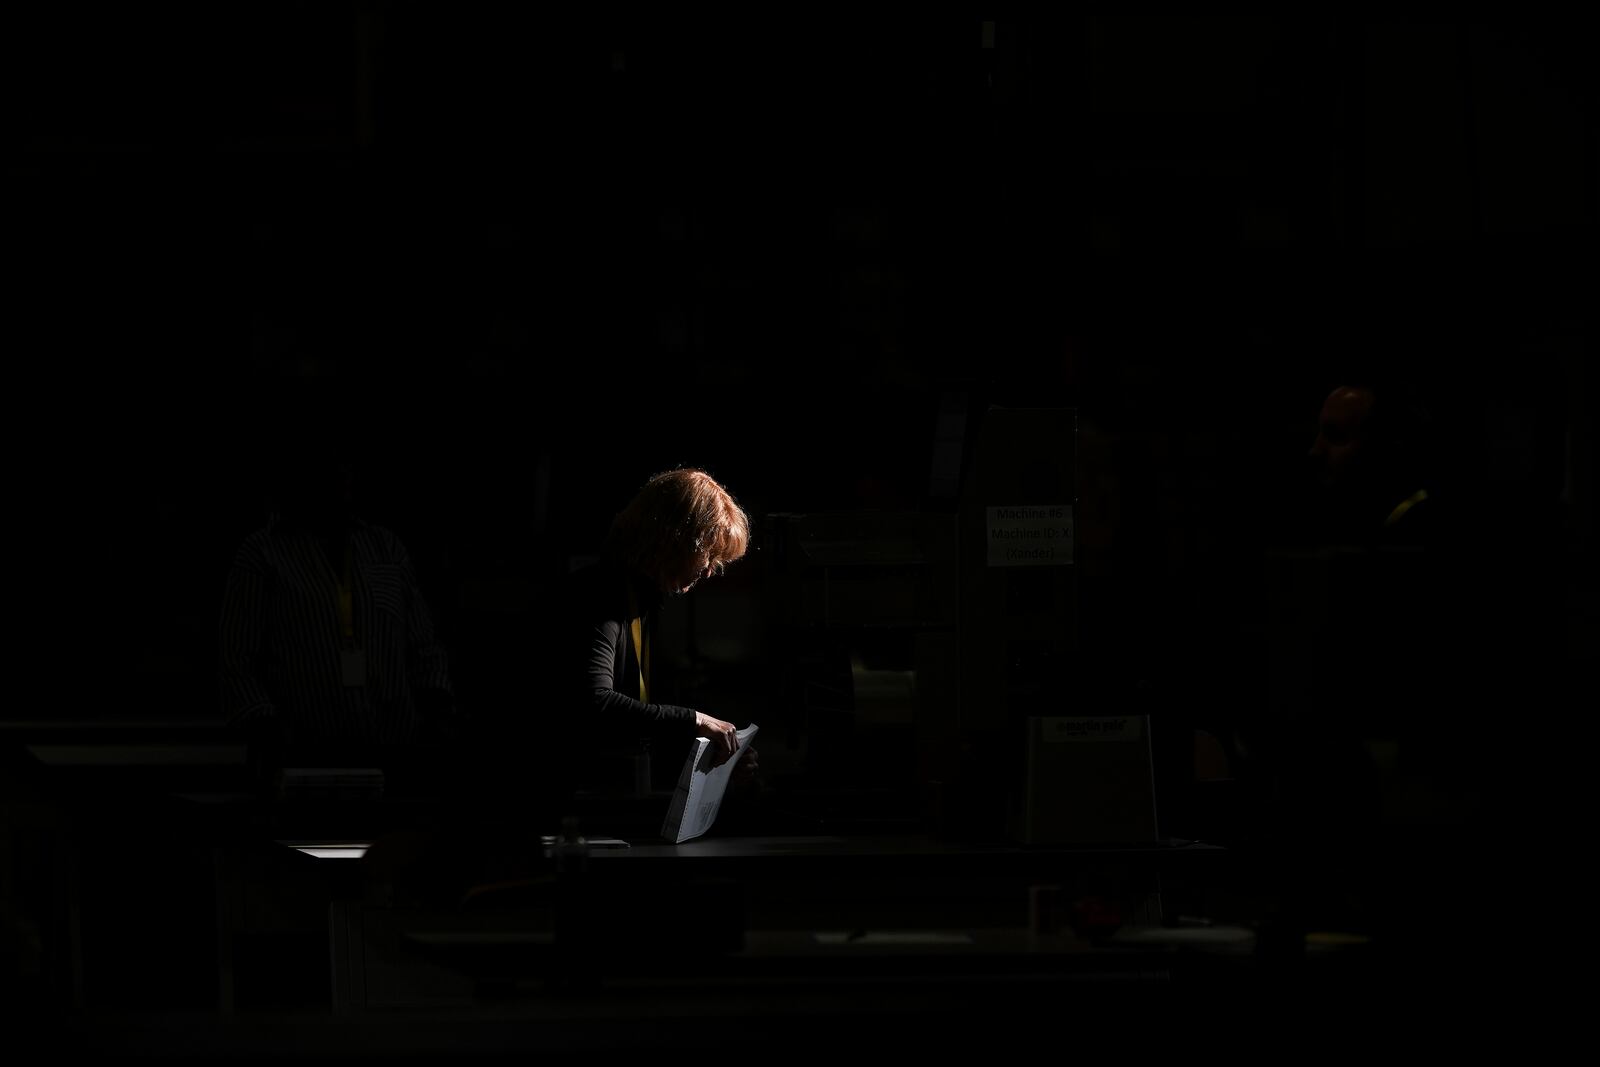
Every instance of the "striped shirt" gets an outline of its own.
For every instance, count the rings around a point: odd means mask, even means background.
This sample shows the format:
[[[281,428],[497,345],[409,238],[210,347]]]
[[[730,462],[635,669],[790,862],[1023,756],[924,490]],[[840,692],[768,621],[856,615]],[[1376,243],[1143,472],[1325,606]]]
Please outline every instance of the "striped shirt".
[[[357,522],[350,533],[354,646],[365,657],[364,684],[347,685],[338,589],[343,560],[331,561],[318,536],[284,521],[275,521],[241,543],[228,578],[221,619],[221,694],[225,713],[236,727],[275,717],[287,731],[291,744],[325,746],[397,745],[417,742],[422,731],[418,694],[448,697],[450,690],[445,652],[436,640],[431,620],[401,539],[382,527]]]

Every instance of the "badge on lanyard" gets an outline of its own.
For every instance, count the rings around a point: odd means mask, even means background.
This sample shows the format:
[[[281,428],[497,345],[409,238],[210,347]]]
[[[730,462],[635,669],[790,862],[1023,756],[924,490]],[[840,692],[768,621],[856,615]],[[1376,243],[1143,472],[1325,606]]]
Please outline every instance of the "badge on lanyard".
[[[364,687],[366,679],[366,660],[364,650],[356,647],[353,611],[353,540],[347,540],[337,590],[337,599],[342,643],[341,656],[341,667],[343,686],[353,688]]]
[[[361,687],[365,686],[366,670],[366,662],[364,649],[342,649],[341,654],[341,660],[343,683],[345,687]]]

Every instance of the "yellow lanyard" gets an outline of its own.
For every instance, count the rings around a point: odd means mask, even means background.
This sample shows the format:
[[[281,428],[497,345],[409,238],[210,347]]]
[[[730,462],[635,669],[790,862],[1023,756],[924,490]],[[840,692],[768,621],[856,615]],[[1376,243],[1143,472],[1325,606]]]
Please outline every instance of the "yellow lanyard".
[[[1395,524],[1416,504],[1429,498],[1426,489],[1417,491],[1394,508],[1384,523],[1386,528]]]
[[[633,652],[639,668],[639,701],[648,705],[649,645],[643,630],[641,614],[638,610],[631,582],[628,587],[628,604]]]

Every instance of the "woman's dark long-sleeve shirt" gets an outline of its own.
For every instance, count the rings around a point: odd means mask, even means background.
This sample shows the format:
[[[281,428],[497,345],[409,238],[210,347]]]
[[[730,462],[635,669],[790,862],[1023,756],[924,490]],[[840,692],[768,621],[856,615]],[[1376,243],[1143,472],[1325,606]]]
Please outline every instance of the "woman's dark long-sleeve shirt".
[[[632,740],[665,727],[682,724],[686,736],[696,719],[692,708],[639,699],[639,663],[632,646],[630,621],[637,613],[643,616],[646,641],[654,628],[660,597],[642,578],[632,577],[633,601],[630,607],[629,578],[621,568],[602,562],[577,572],[572,577],[568,607],[573,647],[566,661],[580,665],[577,699],[595,715],[604,731],[619,740]]]

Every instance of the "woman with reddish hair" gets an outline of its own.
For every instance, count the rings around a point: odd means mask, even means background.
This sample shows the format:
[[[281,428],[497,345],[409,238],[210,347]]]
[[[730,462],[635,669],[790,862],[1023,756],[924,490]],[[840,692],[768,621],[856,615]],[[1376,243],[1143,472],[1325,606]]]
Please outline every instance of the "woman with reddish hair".
[[[718,763],[738,749],[735,725],[691,708],[659,702],[651,688],[651,646],[657,610],[665,597],[687,594],[698,582],[718,574],[745,554],[750,536],[748,516],[723,486],[702,469],[677,469],[653,475],[613,521],[600,562],[575,575],[571,610],[578,614],[576,636],[582,639],[581,651],[574,649],[583,669],[582,699],[596,718],[602,735],[631,730],[634,738],[648,733],[710,738]],[[740,772],[754,770],[754,751],[741,761]]]

